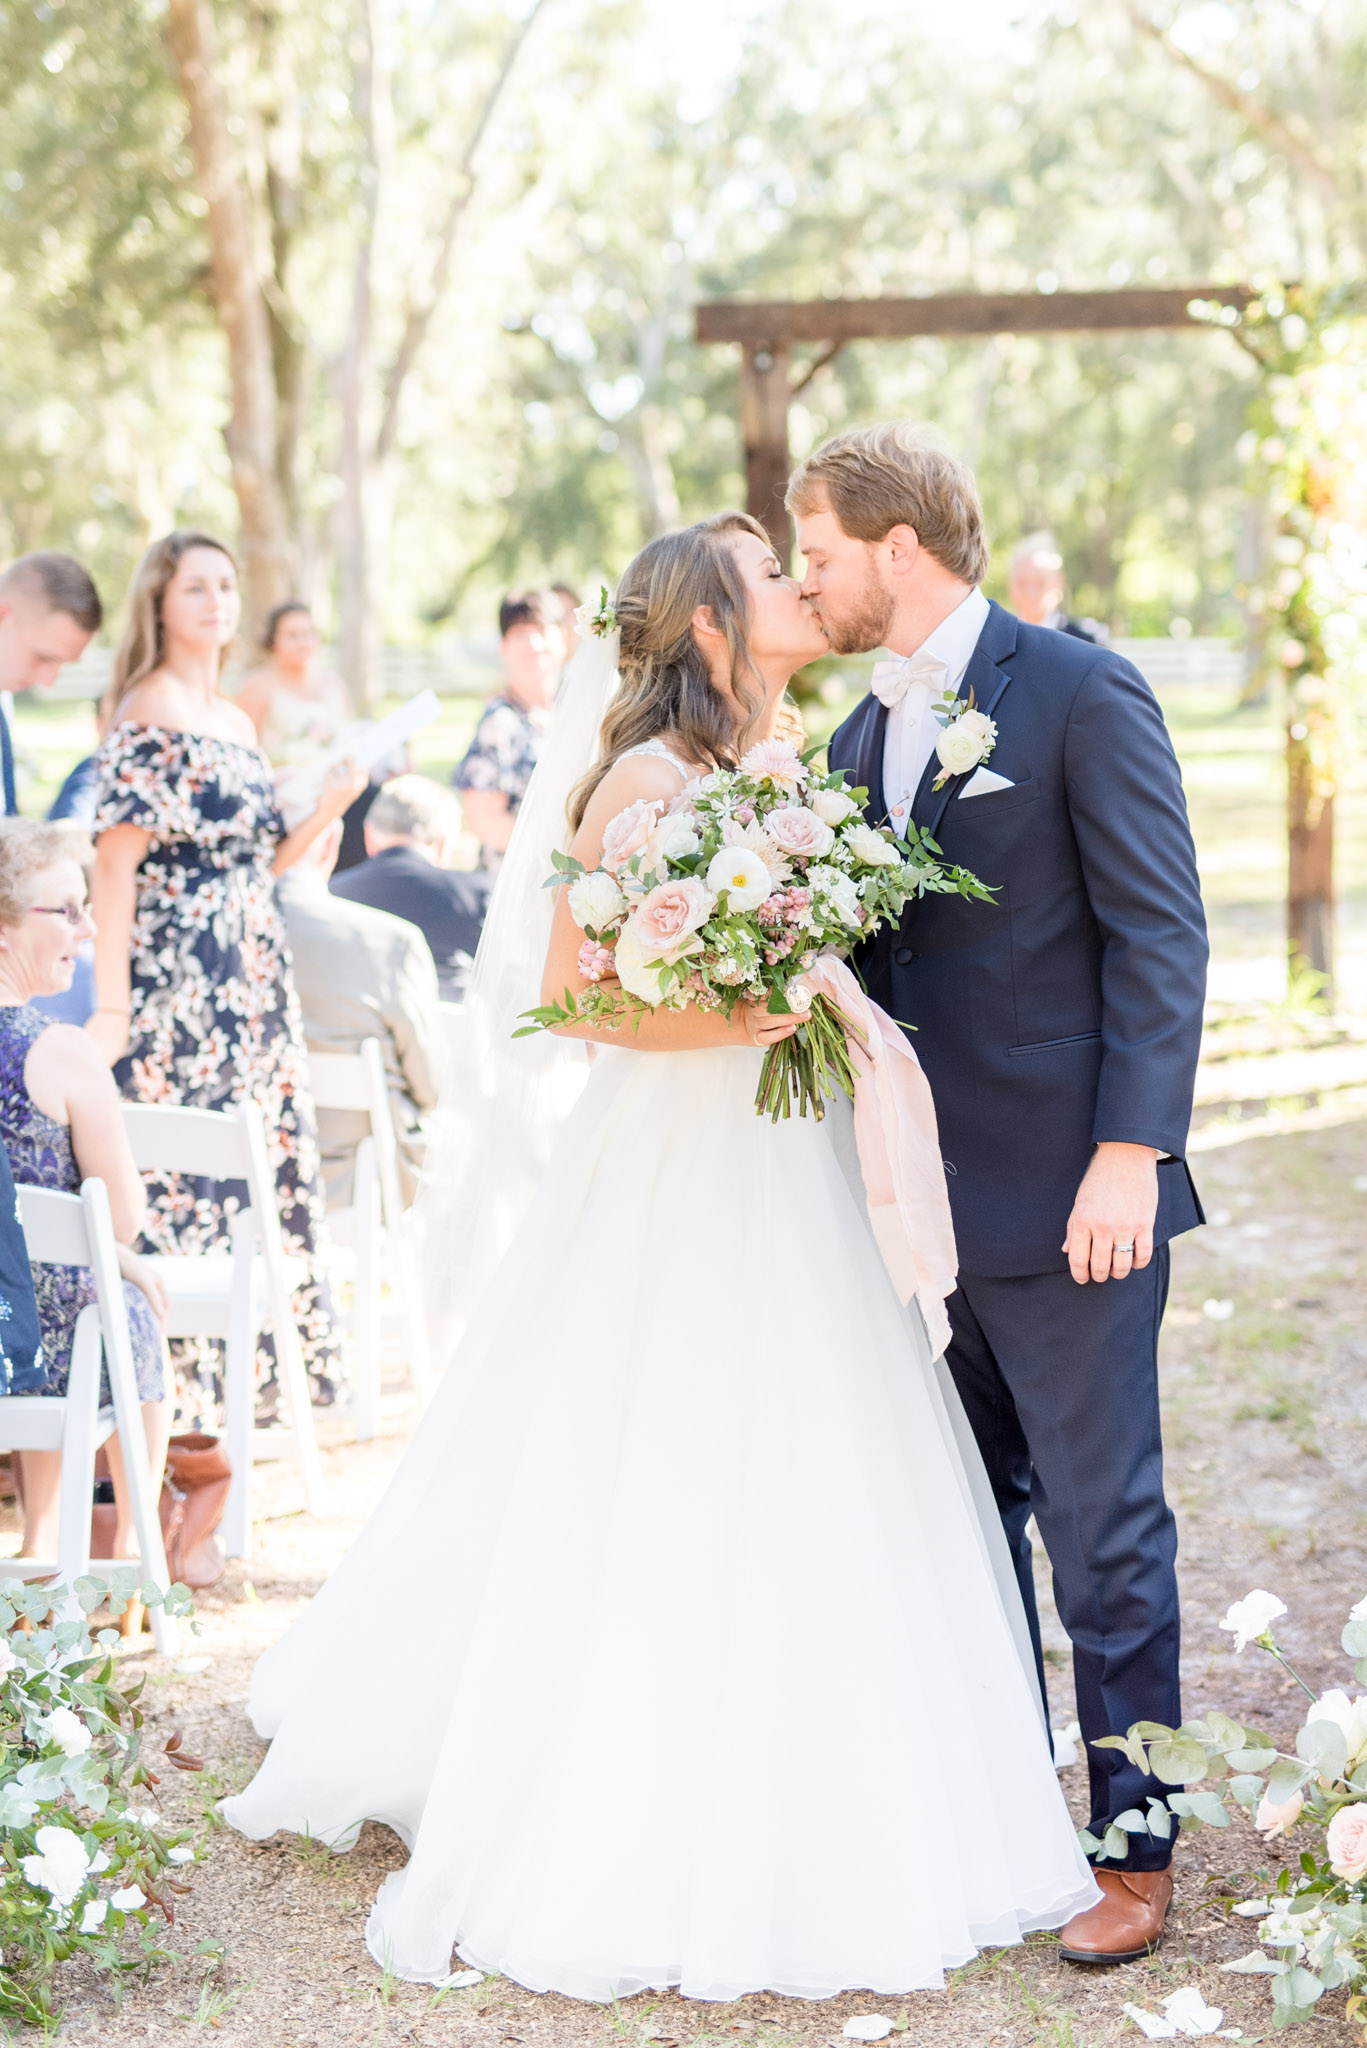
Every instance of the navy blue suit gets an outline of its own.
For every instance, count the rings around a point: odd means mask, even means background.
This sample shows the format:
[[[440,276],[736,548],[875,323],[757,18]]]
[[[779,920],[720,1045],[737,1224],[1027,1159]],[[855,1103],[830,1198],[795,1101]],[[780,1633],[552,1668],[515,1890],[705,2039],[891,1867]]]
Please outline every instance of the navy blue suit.
[[[1162,1491],[1155,1347],[1167,1286],[1167,1239],[1204,1220],[1184,1159],[1199,1046],[1208,949],[1193,847],[1177,763],[1156,700],[1136,669],[1106,648],[1020,621],[994,603],[960,688],[999,728],[988,766],[1014,786],[961,800],[968,774],[931,789],[940,763],[929,762],[911,810],[945,852],[999,891],[993,906],[934,895],[908,905],[898,930],[881,933],[858,958],[870,993],[892,1017],[915,1028],[912,1042],[934,1092],[961,1266],[948,1359],[995,1489],[1039,1654],[1027,1521],[1033,1512],[1053,1565],[1057,1608],[1073,1642],[1080,1723],[1088,1741],[1139,1720],[1179,1721],[1175,1528]],[[1103,1284],[1073,1282],[1061,1249],[1074,1197],[1098,1141],[1151,1145],[1161,1154],[1155,1257],[1146,1269]],[[885,819],[882,768],[887,709],[868,696],[832,738],[829,760],[869,790],[869,819]],[[1090,1750],[1094,1829],[1157,1790],[1116,1752]],[[1167,1847],[1139,1836],[1128,1867],[1165,1864]]]

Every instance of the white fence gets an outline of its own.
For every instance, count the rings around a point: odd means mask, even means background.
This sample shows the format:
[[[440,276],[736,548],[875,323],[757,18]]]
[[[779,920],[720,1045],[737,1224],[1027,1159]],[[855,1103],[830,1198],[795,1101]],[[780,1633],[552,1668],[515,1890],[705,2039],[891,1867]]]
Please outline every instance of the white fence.
[[[1169,637],[1121,638],[1111,643],[1115,650],[1134,664],[1157,692],[1173,686],[1196,684],[1217,684],[1241,691],[1247,676],[1247,653],[1241,645],[1225,639],[1192,637],[1182,639]]]

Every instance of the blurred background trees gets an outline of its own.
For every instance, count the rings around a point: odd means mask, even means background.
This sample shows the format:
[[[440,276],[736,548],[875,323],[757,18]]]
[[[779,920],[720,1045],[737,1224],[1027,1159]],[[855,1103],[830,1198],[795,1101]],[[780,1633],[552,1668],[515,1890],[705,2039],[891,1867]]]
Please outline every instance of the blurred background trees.
[[[1367,33],[1360,9],[1334,0],[1040,4],[966,0],[961,8],[771,0],[677,8],[665,0],[389,0],[0,0],[0,552],[43,544],[78,547],[113,596],[148,536],[176,519],[207,523],[242,541],[257,612],[288,587],[312,598],[341,644],[348,681],[365,694],[380,636],[415,641],[484,621],[496,586],[528,575],[612,573],[647,533],[740,496],[734,352],[694,345],[691,308],[699,298],[1099,286],[1156,280],[1351,281],[1364,269]],[[1001,564],[1016,532],[1051,525],[1068,560],[1075,607],[1131,631],[1256,629],[1272,521],[1242,438],[1265,372],[1234,336],[1197,334],[854,344],[813,376],[793,414],[795,452],[850,421],[900,411],[935,417],[978,465]]]

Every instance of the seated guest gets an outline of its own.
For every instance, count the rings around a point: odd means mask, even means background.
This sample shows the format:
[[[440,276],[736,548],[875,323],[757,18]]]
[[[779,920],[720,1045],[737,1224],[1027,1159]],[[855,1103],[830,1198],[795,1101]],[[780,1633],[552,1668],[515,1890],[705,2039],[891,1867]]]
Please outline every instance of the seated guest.
[[[422,932],[411,922],[329,892],[328,883],[343,833],[340,819],[322,833],[278,882],[308,1049],[322,1053],[355,1053],[366,1038],[377,1037],[382,1047],[399,1150],[404,1202],[414,1199],[425,1139],[424,1116],[437,1104],[444,1038],[435,965]],[[325,1197],[329,1207],[345,1207],[352,1201],[355,1152],[369,1125],[362,1112],[318,1108],[318,1132]]]
[[[332,894],[388,913],[420,927],[434,959],[442,1000],[462,1000],[486,909],[492,877],[486,873],[457,871],[441,865],[458,832],[458,810],[448,793],[426,777],[411,775],[396,778],[380,788],[365,820],[366,861],[332,878]]]
[[[454,785],[463,795],[466,828],[481,842],[481,868],[495,871],[508,844],[516,814],[528,786],[550,718],[568,643],[561,624],[562,604],[552,592],[533,591],[507,596],[499,609],[500,651],[505,677],[503,688],[488,700],[467,753],[453,775]]]
[[[1108,637],[1105,629],[1097,620],[1073,617],[1064,610],[1065,587],[1062,557],[1049,533],[1042,531],[1025,536],[1012,552],[1008,583],[1008,607],[1029,624],[1045,626],[1084,640],[1104,643]]]
[[[160,1489],[173,1409],[162,1327],[167,1302],[160,1281],[130,1248],[143,1227],[147,1196],[123,1129],[119,1097],[107,1063],[86,1031],[48,1019],[33,1007],[33,997],[68,987],[78,949],[93,933],[82,862],[92,851],[69,826],[9,817],[0,822],[0,1135],[17,1182],[76,1192],[87,1175],[106,1183],[124,1283],[136,1376],[146,1432],[154,1500]],[[90,1271],[43,1264],[32,1268],[48,1377],[43,1393],[62,1396],[67,1388],[76,1321],[82,1308],[96,1298]],[[22,1452],[26,1555],[56,1555],[60,1494],[60,1452]],[[117,1509],[114,1556],[133,1555],[136,1547],[117,1436],[107,1444]],[[111,1400],[106,1371],[101,1400]]]
[[[5,815],[17,814],[13,741],[10,727],[13,691],[51,688],[62,667],[79,659],[103,619],[101,603],[92,579],[79,562],[65,554],[42,550],[19,558],[0,573],[0,790]]]

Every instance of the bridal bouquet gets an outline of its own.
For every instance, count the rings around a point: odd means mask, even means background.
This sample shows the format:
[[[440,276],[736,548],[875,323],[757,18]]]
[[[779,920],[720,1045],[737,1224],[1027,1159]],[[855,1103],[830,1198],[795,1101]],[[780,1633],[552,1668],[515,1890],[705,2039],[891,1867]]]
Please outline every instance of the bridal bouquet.
[[[767,1049],[756,1098],[758,1113],[823,1116],[825,1098],[836,1086],[855,1091],[847,1022],[827,994],[814,994],[802,977],[824,951],[842,958],[889,921],[897,921],[907,900],[932,891],[991,901],[991,891],[967,871],[940,861],[934,840],[913,825],[902,839],[862,821],[863,790],[849,788],[843,773],[820,774],[789,743],[771,740],[749,749],[736,769],[716,771],[688,784],[673,803],[638,800],[608,823],[597,869],[557,852],[548,886],[568,885],[571,916],[585,934],[578,965],[590,987],[524,1013],[530,1021],[519,1036],[581,1020],[614,1030],[654,1009],[696,1006],[730,1015],[740,1000],[763,1004],[771,1014],[798,1014],[804,1020],[795,1034]]]

